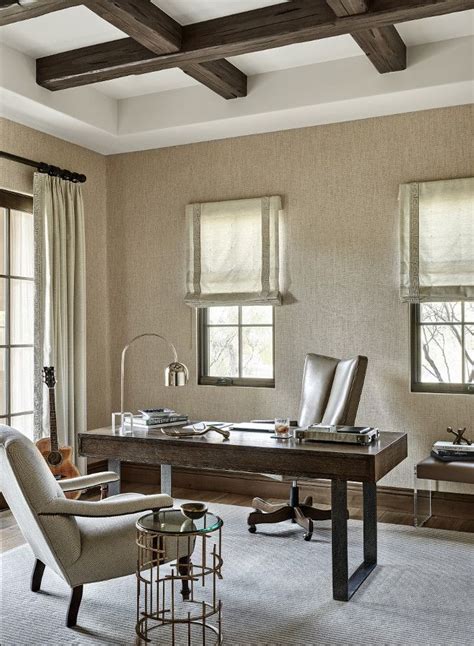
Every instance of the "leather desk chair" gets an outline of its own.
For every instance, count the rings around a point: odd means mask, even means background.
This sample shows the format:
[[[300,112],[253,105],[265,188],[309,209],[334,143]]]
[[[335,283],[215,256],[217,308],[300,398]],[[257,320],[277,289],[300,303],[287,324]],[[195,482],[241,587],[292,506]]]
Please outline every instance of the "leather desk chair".
[[[345,360],[314,354],[306,354],[297,427],[305,427],[317,423],[329,425],[354,425],[366,372],[368,360],[366,356],[358,356],[352,359]],[[253,499],[252,505],[255,511],[249,514],[247,521],[251,533],[256,532],[256,525],[264,523],[277,523],[290,520],[305,529],[304,540],[310,540],[313,532],[313,521],[331,519],[331,511],[318,509],[312,506],[312,497],[306,497],[300,505],[298,481],[292,480],[289,504],[270,504],[259,497]]]
[[[73,589],[66,620],[67,627],[75,627],[84,583],[103,581],[135,573],[137,563],[136,532],[135,523],[145,512],[173,506],[173,499],[165,494],[142,495],[130,493],[115,495],[99,501],[86,501],[67,499],[36,446],[17,430],[0,424],[0,488],[36,560],[30,587],[34,593],[39,591],[44,570],[47,565]],[[179,563],[188,563],[190,554],[181,550],[177,553],[176,542],[165,540],[162,563],[177,559]],[[84,487],[88,481],[91,487],[97,484],[97,475],[78,477]],[[184,586],[181,594],[187,594]]]

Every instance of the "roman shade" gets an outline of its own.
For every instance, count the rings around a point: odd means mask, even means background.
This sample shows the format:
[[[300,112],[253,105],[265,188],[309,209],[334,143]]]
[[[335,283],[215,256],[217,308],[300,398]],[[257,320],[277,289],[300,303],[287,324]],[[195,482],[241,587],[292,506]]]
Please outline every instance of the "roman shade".
[[[279,214],[281,207],[280,196],[266,196],[257,198],[218,202],[189,204],[186,208],[188,239],[188,259],[186,304],[195,307],[206,307],[218,305],[262,304],[277,305],[281,302],[279,282]]]
[[[422,301],[474,301],[474,178],[459,179],[406,184],[400,186],[400,206],[401,272],[400,297],[403,302],[418,303]]]

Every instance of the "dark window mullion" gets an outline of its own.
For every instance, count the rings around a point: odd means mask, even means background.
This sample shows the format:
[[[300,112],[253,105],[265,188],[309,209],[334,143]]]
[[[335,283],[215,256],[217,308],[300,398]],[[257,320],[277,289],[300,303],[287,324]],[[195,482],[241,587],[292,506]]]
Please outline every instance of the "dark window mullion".
[[[465,303],[461,301],[461,320],[449,322],[421,322],[421,306],[418,304],[412,306],[411,322],[412,328],[411,337],[412,391],[417,392],[446,393],[470,393],[474,392],[470,384],[467,380],[465,351],[466,347],[466,328]],[[422,382],[422,346],[421,331],[424,326],[457,327],[461,329],[461,357],[462,381],[458,383],[450,382]]]
[[[220,324],[209,323],[209,308],[203,308],[198,317],[198,324],[200,327],[198,335],[200,357],[198,359],[198,364],[200,372],[199,377],[199,383],[206,385],[223,385],[223,380],[238,386],[257,386],[274,387],[274,345],[273,348],[272,366],[273,376],[271,379],[255,378],[248,378],[243,376],[243,328],[268,328],[272,329],[273,345],[274,343],[274,319],[272,310],[272,323],[252,324],[253,323],[242,324],[243,314],[242,306],[238,306],[238,323]],[[209,328],[237,328],[238,336],[238,377],[209,377],[209,371],[210,341],[209,332]]]
[[[463,302],[461,303],[462,309],[462,315],[461,338],[461,353],[462,353],[461,357],[462,379],[463,384],[467,384],[467,375],[465,369],[465,303]]]
[[[239,378],[243,378],[242,367],[242,308],[240,305],[238,308],[238,350],[239,372]]]
[[[11,368],[11,353],[10,344],[11,340],[10,325],[10,282],[11,260],[11,246],[10,223],[11,217],[10,210],[8,207],[5,211],[5,218],[4,243],[6,279],[5,284],[5,349],[5,389],[4,393],[5,399],[5,410],[9,426],[11,422],[11,376],[10,372]]]

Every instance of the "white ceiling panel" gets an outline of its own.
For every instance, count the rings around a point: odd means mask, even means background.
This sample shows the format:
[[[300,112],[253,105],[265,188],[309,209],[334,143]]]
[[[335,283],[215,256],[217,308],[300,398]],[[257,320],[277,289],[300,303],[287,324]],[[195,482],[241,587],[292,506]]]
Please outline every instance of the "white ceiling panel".
[[[216,18],[224,16],[256,9],[263,7],[286,2],[288,0],[152,0],[152,2],[183,25]]]
[[[399,32],[408,47],[423,44],[467,36],[474,35],[474,10],[461,12],[403,23],[397,26]]]
[[[177,68],[173,68],[141,75],[136,75],[115,79],[94,84],[94,88],[103,93],[111,97],[118,99],[122,99],[187,87],[200,84],[200,83]]]
[[[111,25],[83,6],[78,6],[48,14],[32,19],[0,27],[0,41],[7,46],[22,52],[33,58],[45,56],[77,48],[123,38],[125,34]]]
[[[284,69],[356,56],[361,56],[361,50],[349,35],[345,35],[317,41],[296,44],[233,57],[227,59],[248,75],[254,75]]]

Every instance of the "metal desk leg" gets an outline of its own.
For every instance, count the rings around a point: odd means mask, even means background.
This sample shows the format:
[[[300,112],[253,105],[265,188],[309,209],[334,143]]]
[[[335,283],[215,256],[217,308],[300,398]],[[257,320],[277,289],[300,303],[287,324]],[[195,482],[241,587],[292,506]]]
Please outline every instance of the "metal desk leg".
[[[172,493],[172,466],[167,464],[161,464],[161,474],[160,478],[161,486],[161,493],[169,494],[171,497]]]
[[[363,482],[363,524],[364,554],[364,565],[375,567],[377,561],[377,494],[376,483],[372,482]]]
[[[333,580],[333,599],[343,601],[348,601],[374,568],[377,561],[377,524],[376,483],[363,483],[363,497],[364,509],[363,513],[364,561],[349,578],[348,571],[347,511],[347,482],[340,480],[332,480],[332,558]]]
[[[120,460],[112,459],[108,459],[108,470],[116,473],[121,479],[121,464]],[[121,481],[119,480],[108,485],[108,495],[116,495],[120,493],[120,487]]]
[[[349,599],[348,592],[348,556],[347,533],[347,482],[340,480],[332,480],[331,486],[332,508],[332,564],[333,586],[333,598],[337,600],[347,601]]]

